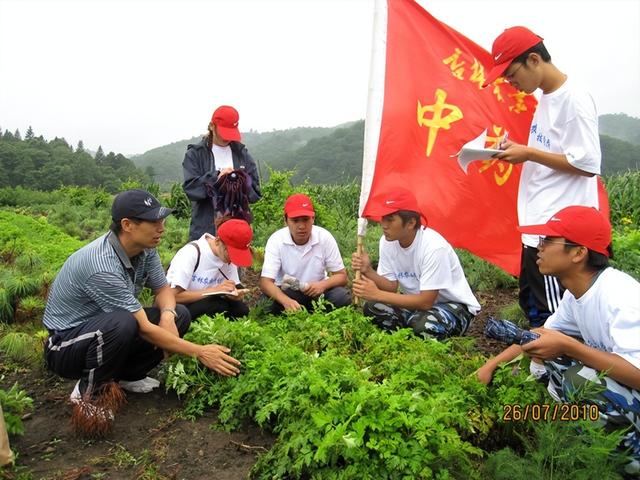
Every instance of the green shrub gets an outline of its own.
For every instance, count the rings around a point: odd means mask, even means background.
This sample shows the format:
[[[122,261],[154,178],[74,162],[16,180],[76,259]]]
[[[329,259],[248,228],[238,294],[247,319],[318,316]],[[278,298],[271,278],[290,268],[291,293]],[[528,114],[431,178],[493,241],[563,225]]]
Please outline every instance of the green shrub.
[[[532,423],[532,435],[520,435],[525,452],[520,456],[508,447],[488,456],[485,466],[485,472],[488,478],[495,480],[518,480],[549,479],[553,478],[583,480],[599,479],[606,480],[623,479],[622,475],[618,473],[628,459],[615,453],[622,436],[620,430],[608,434],[599,425],[588,422],[542,422]]]
[[[33,407],[33,402],[26,392],[19,389],[18,384],[16,383],[8,390],[0,389],[0,404],[2,408],[7,431],[11,435],[20,435],[24,434],[24,426],[22,420],[22,415]]]
[[[610,204],[610,213],[612,225],[616,227],[628,225],[635,225],[637,227],[640,223],[640,171],[630,171],[623,174],[609,176],[604,178]]]
[[[21,322],[34,321],[40,321],[45,308],[45,299],[35,296],[27,296],[19,300],[16,310],[17,321]]]
[[[41,340],[35,336],[22,332],[9,332],[0,339],[0,351],[10,360],[19,364],[23,364],[29,366],[35,366],[41,363],[43,358],[43,346]]]
[[[50,269],[58,270],[69,255],[82,246],[83,242],[66,235],[57,228],[50,225],[44,217],[35,218],[6,211],[0,211],[0,252],[12,248],[24,255],[28,252],[41,258],[43,263]]]
[[[617,268],[633,276],[636,280],[640,281],[640,230],[631,228],[627,226],[618,230],[613,232],[613,246],[614,256],[611,263]]]
[[[13,318],[14,310],[11,296],[6,289],[0,286],[0,322],[10,322]]]
[[[479,446],[496,427],[504,400],[513,400],[514,391],[524,400],[541,401],[544,390],[538,383],[524,382],[527,375],[524,371],[516,376],[497,373],[495,383],[498,388],[490,390],[475,379],[474,372],[485,360],[473,350],[470,339],[458,339],[443,343],[422,340],[406,329],[390,335],[377,329],[369,320],[351,308],[328,312],[305,313],[230,322],[220,315],[214,318],[202,317],[193,324],[186,338],[197,343],[217,343],[227,345],[242,363],[242,374],[236,378],[218,377],[193,359],[173,358],[168,367],[166,385],[185,397],[185,414],[193,418],[208,408],[217,408],[219,422],[227,429],[236,428],[249,418],[280,437],[272,449],[260,458],[252,474],[259,478],[479,478],[476,464],[483,453]]]
[[[173,183],[171,187],[169,198],[164,202],[167,207],[174,209],[172,214],[175,218],[186,219],[190,219],[191,215],[191,203],[183,189],[181,183]]]

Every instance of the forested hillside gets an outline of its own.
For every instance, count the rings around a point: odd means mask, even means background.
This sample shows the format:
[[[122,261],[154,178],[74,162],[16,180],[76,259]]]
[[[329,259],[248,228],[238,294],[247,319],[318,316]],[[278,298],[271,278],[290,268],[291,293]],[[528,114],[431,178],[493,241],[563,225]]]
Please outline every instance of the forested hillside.
[[[332,128],[301,128],[263,133],[251,132],[243,133],[243,140],[256,160],[263,176],[268,177],[269,168],[277,170],[295,170],[293,181],[299,183],[307,179],[314,183],[347,183],[360,180],[364,132],[364,121],[360,120],[352,123]],[[640,119],[621,114],[600,116],[601,143],[603,156],[603,173],[608,174],[638,169],[640,165],[640,148],[633,144],[633,138],[640,145]],[[155,181],[164,184],[182,180],[181,164],[187,144],[199,141],[197,137],[192,139],[174,143],[151,150],[140,156],[133,157],[134,162],[140,167],[153,170]]]
[[[242,133],[242,142],[246,144],[253,157],[258,161],[258,165],[264,175],[270,168],[278,170],[287,169],[293,164],[293,153],[304,146],[312,139],[329,135],[339,127],[326,128],[318,127],[299,127],[293,129],[259,133],[253,131]],[[154,175],[154,181],[161,183],[172,183],[182,178],[182,171],[181,164],[188,145],[199,142],[202,137],[198,136],[184,140],[150,150],[141,155],[132,157],[132,159],[139,167],[144,168]]]
[[[612,136],[601,134],[600,137],[602,156],[602,173],[607,174],[618,173],[630,170],[636,170],[640,169],[640,144],[635,145],[627,141],[621,140]]]
[[[132,181],[145,182],[149,181],[149,176],[123,155],[110,152],[106,156],[100,147],[94,157],[85,151],[81,141],[75,149],[63,139],[57,138],[47,142],[42,136],[36,137],[30,127],[23,138],[17,129],[14,134],[9,131],[0,132],[0,188],[21,186],[28,188],[49,191],[57,189],[65,185],[74,185],[92,187],[101,187],[112,193],[119,190],[123,182]]]
[[[599,129],[600,133],[606,135],[629,142],[635,145],[640,145],[640,119],[621,113],[616,114],[607,114],[599,116]]]
[[[200,141],[201,136],[180,141],[150,150],[129,160],[122,155],[111,152],[105,155],[100,147],[94,157],[83,148],[82,141],[75,150],[63,139],[46,140],[28,131],[23,141],[18,131],[14,134],[7,130],[0,134],[0,187],[21,185],[50,191],[63,185],[101,186],[110,191],[115,191],[123,181],[146,181],[150,179],[166,187],[182,180],[182,160],[188,144]],[[331,128],[305,127],[261,133],[253,131],[243,133],[243,141],[257,162],[263,179],[267,180],[270,170],[294,170],[293,182],[300,183],[306,179],[316,184],[342,184],[360,180],[365,121],[361,120]],[[640,119],[621,114],[600,116],[603,175],[640,169]]]

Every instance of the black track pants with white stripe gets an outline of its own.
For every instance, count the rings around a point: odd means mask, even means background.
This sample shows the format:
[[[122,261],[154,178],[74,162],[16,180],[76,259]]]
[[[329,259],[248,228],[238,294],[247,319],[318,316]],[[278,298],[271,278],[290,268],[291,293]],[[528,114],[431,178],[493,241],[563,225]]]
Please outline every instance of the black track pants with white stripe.
[[[536,248],[523,245],[521,259],[521,268],[519,282],[519,303],[522,310],[529,321],[531,327],[538,327],[543,325],[548,317],[556,310],[558,305],[561,300],[565,290],[555,277],[541,274],[536,263],[538,250]]]
[[[51,334],[45,345],[45,359],[48,369],[63,377],[74,379],[80,378],[80,392],[94,392],[101,384],[113,380],[138,380],[144,378],[150,370],[159,364],[163,357],[163,351],[141,338],[138,332],[138,324],[132,313],[125,311],[117,311],[101,314],[76,327]],[[177,305],[176,325],[181,338],[188,331],[191,317],[187,309],[181,305]],[[156,308],[147,308],[145,311],[151,323],[158,324],[161,312]]]

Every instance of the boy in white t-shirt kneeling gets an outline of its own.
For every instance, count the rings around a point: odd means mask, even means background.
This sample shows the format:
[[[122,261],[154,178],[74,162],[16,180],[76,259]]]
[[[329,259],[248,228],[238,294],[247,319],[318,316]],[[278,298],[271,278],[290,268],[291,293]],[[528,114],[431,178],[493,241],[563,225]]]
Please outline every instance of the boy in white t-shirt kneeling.
[[[352,268],[361,272],[362,278],[353,282],[353,295],[366,300],[363,310],[380,327],[387,330],[395,330],[401,328],[412,328],[416,335],[441,340],[451,336],[464,334],[475,316],[481,309],[469,286],[457,256],[450,244],[436,231],[427,227],[426,217],[421,213],[415,196],[409,190],[397,189],[373,199],[371,213],[366,218],[380,223],[384,234],[379,243],[379,262],[377,271],[373,269],[367,253],[352,255]]]
[[[567,289],[557,309],[547,320],[544,327],[533,330],[541,337],[523,345],[512,345],[481,367],[477,373],[478,379],[485,384],[490,383],[495,370],[501,363],[511,361],[523,352],[534,359],[543,361],[549,376],[548,392],[557,402],[573,402],[576,393],[582,390],[584,397],[578,401],[597,406],[599,420],[611,428],[628,429],[622,447],[630,450],[634,461],[626,468],[629,473],[640,473],[640,283],[630,276],[609,266],[611,235],[611,226],[605,217],[593,207],[571,206],[558,211],[545,225],[520,226],[520,232],[539,235],[537,267],[543,275],[555,275]]]
[[[285,201],[284,214],[286,226],[272,234],[266,243],[263,267],[260,280],[260,287],[264,295],[274,300],[270,312],[276,314],[284,311],[295,311],[304,307],[312,311],[312,301],[322,296],[334,307],[338,308],[351,304],[351,294],[345,287],[347,283],[347,275],[337,243],[331,233],[321,227],[314,225],[315,211],[312,202],[309,197],[303,194],[294,194]]]

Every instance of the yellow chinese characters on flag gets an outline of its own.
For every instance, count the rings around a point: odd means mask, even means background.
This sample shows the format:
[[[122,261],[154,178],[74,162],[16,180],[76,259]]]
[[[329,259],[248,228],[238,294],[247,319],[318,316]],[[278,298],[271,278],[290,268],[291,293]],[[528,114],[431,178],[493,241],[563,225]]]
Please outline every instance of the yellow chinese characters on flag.
[[[375,165],[368,198],[372,198],[398,186],[410,187],[416,195],[430,226],[439,232],[454,246],[464,248],[513,274],[518,274],[520,257],[520,238],[517,228],[517,196],[520,168],[497,160],[472,162],[466,175],[452,156],[466,143],[488,129],[488,147],[494,146],[508,130],[510,139],[526,145],[530,125],[536,103],[533,97],[517,91],[506,82],[500,80],[493,85],[483,89],[487,67],[491,65],[491,54],[461,34],[437,20],[412,0],[388,0],[387,5],[387,24],[383,108]],[[363,204],[363,215],[367,214],[367,204]]]

